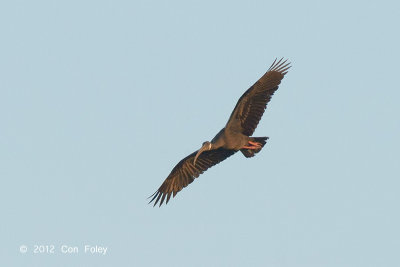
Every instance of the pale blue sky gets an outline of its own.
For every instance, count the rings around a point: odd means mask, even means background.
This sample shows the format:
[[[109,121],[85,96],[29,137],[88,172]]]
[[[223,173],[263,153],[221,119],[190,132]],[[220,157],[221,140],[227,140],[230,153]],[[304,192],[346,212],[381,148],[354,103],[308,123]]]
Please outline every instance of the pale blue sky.
[[[399,88],[400,6],[396,1],[260,1],[99,1],[3,1],[0,6],[0,150],[1,266],[364,266],[400,266],[400,193],[400,92]],[[155,191],[180,159],[199,148],[202,142],[210,139],[222,128],[241,94],[263,74],[276,57],[287,57],[293,64],[271,102],[254,135],[271,137],[266,146],[255,158],[247,159],[238,154],[208,171],[162,208],[152,208],[145,199]],[[62,255],[58,249],[63,244],[82,248],[85,244],[108,246],[108,255]],[[55,255],[33,255],[32,246],[55,244]],[[29,246],[26,255],[18,252],[21,245]]]

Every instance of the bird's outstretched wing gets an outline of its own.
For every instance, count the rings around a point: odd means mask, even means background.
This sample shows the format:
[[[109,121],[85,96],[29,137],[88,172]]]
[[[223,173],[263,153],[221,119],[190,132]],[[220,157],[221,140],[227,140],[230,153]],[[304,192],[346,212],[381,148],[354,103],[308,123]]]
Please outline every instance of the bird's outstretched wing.
[[[239,131],[248,136],[251,136],[256,128],[265,110],[267,105],[275,91],[278,89],[278,86],[290,67],[290,63],[286,63],[287,60],[280,59],[279,61],[275,60],[266,73],[252,86],[242,95],[235,107],[227,123],[226,128],[232,130]]]
[[[169,175],[157,191],[151,196],[148,198],[152,198],[149,203],[155,200],[154,207],[160,200],[160,207],[166,198],[166,202],[167,204],[172,194],[174,198],[176,194],[189,184],[196,178],[205,171],[211,167],[219,163],[232,155],[237,151],[233,150],[228,150],[223,148],[219,148],[215,150],[204,151],[197,159],[195,166],[194,163],[194,159],[197,153],[197,151],[191,154],[180,161],[173,169]]]

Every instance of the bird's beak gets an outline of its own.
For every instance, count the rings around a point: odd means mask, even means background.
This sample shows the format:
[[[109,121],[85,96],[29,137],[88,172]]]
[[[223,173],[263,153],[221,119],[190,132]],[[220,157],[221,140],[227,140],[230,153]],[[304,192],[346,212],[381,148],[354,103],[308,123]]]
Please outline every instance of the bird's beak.
[[[209,150],[210,145],[208,144],[204,144],[198,151],[195,157],[194,162],[194,166],[195,166],[197,159],[203,151]]]

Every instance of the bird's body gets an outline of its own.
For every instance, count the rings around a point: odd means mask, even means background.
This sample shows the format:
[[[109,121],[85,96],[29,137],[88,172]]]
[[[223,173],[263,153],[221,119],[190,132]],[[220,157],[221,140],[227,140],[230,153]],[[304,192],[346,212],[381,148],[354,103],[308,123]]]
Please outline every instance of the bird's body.
[[[248,143],[249,139],[249,137],[239,132],[227,131],[226,128],[222,128],[218,133],[211,141],[212,146],[213,150],[221,147],[227,149],[238,150]]]
[[[154,207],[160,200],[160,207],[165,199],[167,204],[172,194],[173,197],[202,173],[240,150],[245,157],[252,157],[261,150],[266,143],[268,137],[251,137],[261,118],[267,105],[278,86],[290,67],[289,64],[281,60],[275,61],[264,75],[252,86],[243,94],[237,103],[227,123],[210,142],[204,142],[201,148],[180,161],[173,169],[162,185],[152,196],[151,202],[155,200]]]

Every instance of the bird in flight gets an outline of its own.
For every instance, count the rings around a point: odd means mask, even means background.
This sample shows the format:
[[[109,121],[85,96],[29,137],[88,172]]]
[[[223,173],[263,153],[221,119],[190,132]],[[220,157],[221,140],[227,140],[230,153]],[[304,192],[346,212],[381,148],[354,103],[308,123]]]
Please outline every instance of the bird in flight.
[[[266,143],[268,137],[251,137],[257,126],[264,112],[269,101],[291,66],[286,60],[280,59],[279,61],[275,60],[265,74],[241,96],[232,112],[226,126],[210,141],[204,142],[201,148],[184,158],[174,167],[169,175],[155,193],[148,198],[151,198],[150,203],[154,201],[154,207],[159,202],[160,207],[166,199],[167,204],[172,194],[173,198],[178,192],[191,183],[201,174],[211,167],[217,164],[231,156],[240,150],[246,158],[252,157],[261,150]]]

